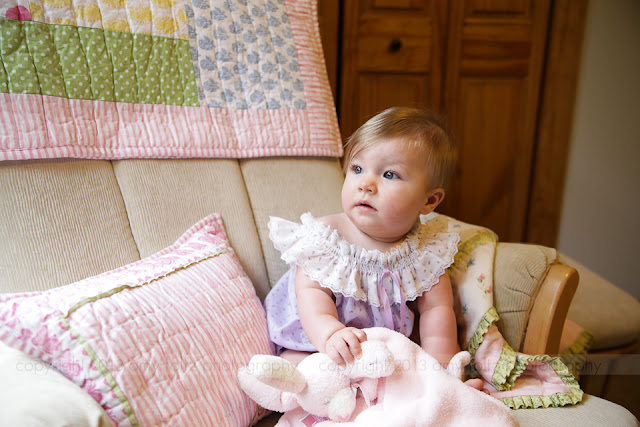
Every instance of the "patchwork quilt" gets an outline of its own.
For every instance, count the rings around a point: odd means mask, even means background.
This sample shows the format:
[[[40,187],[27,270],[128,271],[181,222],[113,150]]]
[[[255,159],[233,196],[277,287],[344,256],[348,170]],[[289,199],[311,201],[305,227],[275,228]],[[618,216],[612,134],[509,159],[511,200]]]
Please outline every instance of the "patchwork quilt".
[[[0,160],[60,157],[98,158],[107,159],[152,157],[245,157],[295,155],[341,156],[342,148],[332,96],[327,78],[314,0],[1,0],[0,12]]]

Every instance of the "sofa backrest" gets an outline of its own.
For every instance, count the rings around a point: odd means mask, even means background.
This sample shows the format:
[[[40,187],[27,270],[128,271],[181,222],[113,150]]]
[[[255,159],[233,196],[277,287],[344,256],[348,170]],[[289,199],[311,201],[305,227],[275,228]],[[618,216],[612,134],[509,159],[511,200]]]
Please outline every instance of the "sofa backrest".
[[[279,157],[238,160],[232,159],[147,160],[100,161],[86,160],[43,160],[0,163],[0,293],[47,290],[105,272],[148,256],[170,245],[197,221],[214,212],[221,214],[231,244],[262,300],[287,268],[269,239],[267,225],[270,215],[296,221],[306,211],[320,216],[341,211],[340,194],[343,177],[339,160],[334,158]],[[501,328],[506,338],[516,348],[520,347],[533,298],[548,267],[555,259],[555,250],[531,245],[508,245],[508,252],[498,250],[496,265],[509,264],[495,274],[495,305],[503,318]]]
[[[60,286],[101,273],[148,256],[172,243],[194,223],[214,211],[221,214],[231,243],[261,299],[287,268],[268,239],[267,221],[270,215],[295,220],[307,210],[319,216],[339,211],[342,176],[339,160],[334,158],[262,158],[244,160],[220,159],[94,161],[90,160],[44,160],[0,163],[0,293],[44,290]]]

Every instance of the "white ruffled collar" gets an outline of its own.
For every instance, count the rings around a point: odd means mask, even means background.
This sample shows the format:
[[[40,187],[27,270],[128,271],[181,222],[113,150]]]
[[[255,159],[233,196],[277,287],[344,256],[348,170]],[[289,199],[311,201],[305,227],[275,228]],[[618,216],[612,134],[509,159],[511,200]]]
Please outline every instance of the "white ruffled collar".
[[[401,284],[401,289],[393,287],[391,303],[398,303],[403,300],[412,301],[436,284],[446,269],[453,263],[460,237],[457,233],[435,233],[429,230],[428,225],[418,224],[411,230],[403,242],[386,252],[371,250],[350,243],[340,236],[337,231],[320,222],[309,213],[300,216],[301,224],[275,217],[271,217],[268,225],[270,232],[269,236],[276,248],[282,253],[281,258],[290,264],[294,264],[302,268],[309,277],[335,293],[367,302],[372,305],[380,307],[377,285],[384,272],[389,271],[395,275]]]

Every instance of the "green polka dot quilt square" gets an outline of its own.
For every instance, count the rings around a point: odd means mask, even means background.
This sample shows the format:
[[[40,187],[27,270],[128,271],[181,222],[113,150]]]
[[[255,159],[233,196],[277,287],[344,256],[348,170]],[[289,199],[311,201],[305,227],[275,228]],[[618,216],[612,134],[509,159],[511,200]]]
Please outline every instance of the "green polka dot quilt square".
[[[316,0],[10,0],[0,5],[0,160],[67,157],[108,159],[209,157],[238,158],[273,156],[342,156],[342,146],[332,96],[327,77],[318,27]]]

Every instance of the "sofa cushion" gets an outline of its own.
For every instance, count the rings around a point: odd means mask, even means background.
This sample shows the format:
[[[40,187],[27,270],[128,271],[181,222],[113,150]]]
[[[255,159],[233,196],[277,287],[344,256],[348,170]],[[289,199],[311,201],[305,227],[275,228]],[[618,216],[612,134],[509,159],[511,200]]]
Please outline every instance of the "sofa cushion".
[[[342,212],[341,197],[340,197],[343,179],[342,170],[338,159],[320,158],[308,158],[303,161],[298,158],[276,158],[272,159],[261,159],[241,160],[240,164],[263,250],[270,284],[274,285],[287,269],[287,265],[280,258],[280,254],[274,247],[268,237],[269,232],[267,226],[269,216],[278,216],[289,220],[298,221],[301,213],[310,212],[317,217]]]
[[[0,295],[0,340],[54,366],[99,402],[118,425],[155,425],[166,423],[177,425],[247,425],[256,415],[256,405],[238,387],[235,377],[238,368],[245,365],[254,353],[273,353],[267,334],[265,315],[251,283],[244,273],[227,241],[219,215],[214,214],[194,225],[174,245],[140,261],[76,283],[44,292]]]
[[[2,382],[0,389],[0,406],[2,410],[2,424],[26,427],[47,426],[54,427],[77,426],[100,427],[110,427],[114,424],[100,405],[85,392],[49,365],[24,353],[8,347],[0,341],[0,375]]]
[[[634,415],[627,409],[619,405],[597,397],[589,395],[584,395],[582,402],[576,405],[555,408],[533,409],[523,409],[515,411],[516,417],[521,427],[545,426],[570,427],[576,426],[585,427],[599,427],[603,426],[612,427],[638,427],[638,421]]]
[[[57,161],[0,162],[0,215],[2,222],[0,229],[0,293],[46,290],[97,274],[139,259],[139,254],[129,228],[127,214],[111,164],[107,161]]]
[[[515,415],[521,427],[571,427],[575,426],[586,427],[599,427],[603,426],[620,427],[637,427],[638,423],[633,414],[622,406],[594,396],[585,395],[581,403],[576,405],[555,408],[533,409],[523,409],[515,410]],[[274,413],[259,422],[255,427],[272,427],[276,425],[281,414]]]
[[[558,262],[576,268],[580,276],[580,280],[578,288],[569,309],[567,317],[589,331],[593,334],[592,351],[604,350],[627,346],[636,342],[640,337],[640,302],[631,295],[613,284],[577,261],[560,252]]]
[[[248,198],[237,160],[214,159],[206,160],[188,160],[127,160],[114,162],[114,169],[130,221],[132,232],[142,257],[150,255],[173,242],[192,224],[213,212],[219,213],[223,218],[230,242],[249,277],[252,281],[260,298],[264,298],[269,289],[264,261]]]
[[[502,335],[513,349],[518,350],[522,347],[525,331],[531,310],[540,285],[550,266],[556,259],[556,250],[542,246],[512,243],[498,243],[496,253],[494,272],[494,305],[501,318],[497,323]]]

